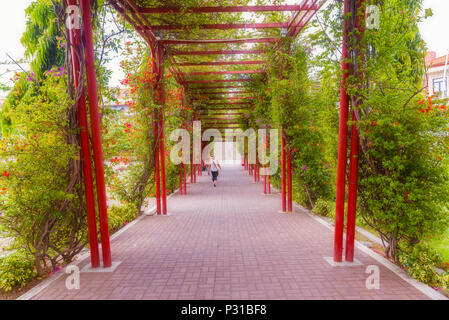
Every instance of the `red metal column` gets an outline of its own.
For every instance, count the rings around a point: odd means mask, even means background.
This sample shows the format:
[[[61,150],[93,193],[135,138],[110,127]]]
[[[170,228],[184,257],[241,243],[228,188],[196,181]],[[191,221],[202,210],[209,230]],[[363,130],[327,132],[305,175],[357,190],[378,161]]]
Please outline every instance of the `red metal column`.
[[[183,173],[184,181],[183,179],[184,187],[184,193],[186,196],[187,192],[186,183],[187,179],[186,170],[186,164],[183,164]]]
[[[257,162],[258,154],[256,149],[256,157],[255,162],[253,166],[254,170],[254,182],[257,182],[257,174],[258,176],[257,169]]]
[[[196,183],[196,178],[197,174],[196,167],[198,165],[195,164],[193,165],[194,167],[193,173],[194,183]]]
[[[267,193],[270,194],[271,194],[271,190],[270,179],[269,170],[268,168],[267,183]]]
[[[267,178],[267,194],[271,194],[270,176],[270,164],[268,164],[266,175],[267,174],[266,180]],[[271,136],[270,136],[268,141],[267,142],[266,149],[269,150],[270,148],[270,144]]]
[[[160,128],[159,130],[160,119],[159,112],[156,107],[153,112],[153,132],[155,141],[154,142],[154,171],[155,189],[156,207],[156,211],[157,215],[161,215],[161,192],[160,169],[159,161],[160,157]],[[155,103],[157,106],[160,102],[160,96],[158,95],[159,89],[159,80],[160,72],[159,74],[158,56],[158,52],[157,47],[152,47],[152,71],[156,76],[156,81],[154,85],[153,91],[156,96],[154,97]]]
[[[349,175],[347,219],[346,241],[345,260],[351,262],[354,260],[354,245],[356,222],[357,191],[358,183],[359,146],[360,140],[356,124],[357,119],[355,111],[353,106],[352,117],[353,123],[351,129],[351,145],[350,154]],[[361,42],[364,31],[365,9],[365,0],[358,0],[357,5],[356,27],[359,32],[358,39],[360,49],[361,47]],[[358,71],[361,79],[363,79],[363,66],[361,66]],[[361,57],[363,62],[363,51]]]
[[[358,179],[358,167],[359,145],[359,137],[357,129],[354,123],[351,130],[351,148],[350,155],[349,176],[348,199],[348,205],[346,241],[345,260],[348,261],[353,261],[354,255],[354,245],[355,231],[356,211],[357,193]],[[357,121],[354,110],[352,116],[352,121]]]
[[[336,195],[335,233],[334,234],[334,261],[338,262],[342,262],[343,242],[343,233],[344,215],[346,174],[347,158],[347,143],[349,98],[345,87],[349,69],[349,65],[347,61],[348,57],[348,24],[349,0],[344,0],[344,16],[345,18],[343,28],[342,62],[342,73],[340,97],[339,137],[338,144],[337,180]]]
[[[162,102],[161,106],[161,110],[159,110],[160,116],[160,124],[159,128],[160,132],[160,158],[161,188],[162,212],[165,216],[167,213],[167,202],[166,179],[165,158],[165,154],[164,121],[164,109],[163,98],[164,100],[163,93],[163,78],[161,72],[160,86]]]
[[[154,145],[154,174],[155,186],[156,208],[156,212],[159,216],[161,214],[161,210],[160,187],[160,180],[159,157],[159,125],[158,121],[159,117],[157,110],[155,108],[153,115],[153,126],[154,140],[155,138]]]
[[[282,211],[286,213],[286,162],[285,145],[285,141],[284,132],[282,128],[281,133],[281,186],[282,206]]]
[[[88,228],[90,248],[91,262],[92,268],[97,268],[100,264],[97,226],[95,204],[95,199],[93,183],[93,177],[91,163],[91,156],[89,138],[87,113],[86,109],[84,88],[84,82],[82,78],[80,80],[80,61],[83,57],[81,46],[81,35],[79,29],[74,29],[73,25],[69,32],[70,40],[72,44],[71,49],[71,53],[75,91],[75,95],[77,98],[78,119],[80,131],[81,159],[82,159],[83,178],[85,190]],[[77,0],[68,0],[68,5],[77,5]]]
[[[267,172],[266,167],[263,167],[263,174],[264,190],[264,194],[267,194]]]
[[[287,148],[287,175],[288,187],[288,191],[287,210],[290,212],[292,212],[292,171],[291,156],[291,152],[290,148]]]
[[[164,120],[165,99],[164,86],[164,79],[163,77],[164,73],[163,64],[164,60],[163,55],[162,48],[159,44],[156,49],[157,53],[157,65],[158,81],[157,81],[159,100],[159,104],[161,107],[159,111],[159,127],[160,141],[159,139],[160,147],[160,170],[161,190],[162,214],[167,215],[167,201],[166,180],[165,157],[165,143]]]
[[[179,176],[179,194],[181,195],[183,194],[183,190],[182,188],[183,184],[182,179],[182,169],[180,169]]]
[[[191,179],[190,177],[190,183],[193,184],[194,182],[193,172],[194,170],[193,157],[193,153],[192,151],[191,156],[190,172]]]
[[[104,168],[102,148],[100,121],[98,107],[98,99],[93,42],[91,15],[90,4],[90,0],[81,0],[82,19],[83,23],[84,41],[85,60],[88,91],[89,106],[91,125],[93,151],[95,168],[96,185],[101,237],[103,261],[103,267],[109,267],[112,265],[107,211],[106,195],[104,177]]]

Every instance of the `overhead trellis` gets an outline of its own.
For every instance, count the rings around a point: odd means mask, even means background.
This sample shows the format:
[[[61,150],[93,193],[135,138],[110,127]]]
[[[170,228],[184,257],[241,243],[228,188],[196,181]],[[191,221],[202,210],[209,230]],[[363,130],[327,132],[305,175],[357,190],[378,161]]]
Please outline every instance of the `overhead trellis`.
[[[265,73],[267,63],[265,56],[268,45],[275,46],[284,38],[295,38],[327,0],[304,0],[298,4],[278,4],[274,1],[258,1],[257,5],[248,0],[220,1],[159,1],[137,0],[109,0],[109,2],[124,18],[147,42],[151,47],[160,46],[169,64],[168,68],[174,75],[176,80],[188,93],[194,106],[201,105],[202,114],[216,115],[219,121],[224,115],[208,112],[218,109],[217,101],[221,101],[223,111],[235,110],[233,105],[237,99],[243,101],[241,105],[248,108],[252,99],[245,99],[245,83],[256,80]],[[242,95],[237,96],[236,91]],[[231,108],[227,107],[231,103]]]
[[[182,88],[188,104],[193,107],[193,120],[204,119],[204,129],[240,129],[241,125],[236,118],[249,109],[254,100],[247,83],[260,79],[269,68],[268,55],[271,49],[281,49],[283,43],[291,43],[327,0],[304,0],[298,5],[275,4],[268,1],[257,1],[257,6],[249,0],[207,1],[190,0],[176,1],[107,0],[146,41],[152,54],[152,69],[154,74],[153,99],[162,108],[155,108],[152,115],[154,139],[154,177],[157,215],[167,215],[167,195],[165,174],[164,109],[164,70],[168,69]],[[343,244],[344,211],[346,195],[346,173],[348,149],[349,96],[346,88],[348,76],[351,72],[349,62],[349,34],[356,30],[359,37],[363,34],[364,28],[366,0],[344,0],[344,14],[342,50],[342,77],[340,95],[339,143],[337,171],[335,231],[334,246],[334,261],[342,262]],[[104,266],[111,267],[103,166],[93,51],[90,0],[80,0],[83,21],[83,48],[75,40],[80,38],[81,33],[71,26],[70,33],[76,45],[71,48],[73,56],[78,56],[76,50],[84,49],[92,135],[96,176],[101,229]],[[357,192],[359,139],[356,126],[357,119],[353,105],[349,167],[348,214],[345,259],[353,262],[354,250],[355,219]],[[286,144],[285,128],[281,128],[281,178],[282,212],[292,212],[292,171],[291,150]],[[190,161],[192,183],[196,183],[196,172],[201,176],[201,150],[193,149]],[[254,172],[255,182],[259,182],[261,169],[256,155],[254,160],[244,162],[245,167]],[[180,192],[186,193],[185,165],[180,175]],[[99,264],[98,254],[92,255],[92,266]],[[82,99],[78,99],[78,106],[81,111],[86,112]],[[269,185],[269,174],[264,174],[264,185]],[[79,65],[74,65],[74,76],[79,75]],[[81,152],[88,150],[89,141],[85,138],[86,146]],[[86,198],[94,198],[91,189]],[[89,214],[95,223],[95,214]],[[70,5],[77,0],[67,0]],[[356,46],[362,46],[359,38]],[[77,88],[79,92],[83,92],[83,88]]]

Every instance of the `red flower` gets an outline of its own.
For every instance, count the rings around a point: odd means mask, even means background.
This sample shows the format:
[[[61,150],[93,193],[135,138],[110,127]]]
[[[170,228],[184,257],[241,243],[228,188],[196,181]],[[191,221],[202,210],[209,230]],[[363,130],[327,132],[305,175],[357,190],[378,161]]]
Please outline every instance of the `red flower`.
[[[5,170],[2,174],[2,176],[7,177],[9,177],[10,174],[6,171]]]

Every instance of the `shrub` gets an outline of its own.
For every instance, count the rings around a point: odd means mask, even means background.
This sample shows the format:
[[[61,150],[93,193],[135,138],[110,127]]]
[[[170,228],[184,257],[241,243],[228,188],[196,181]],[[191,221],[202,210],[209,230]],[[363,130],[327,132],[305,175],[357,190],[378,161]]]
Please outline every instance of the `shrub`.
[[[441,257],[435,250],[428,246],[423,244],[418,244],[413,246],[401,246],[399,252],[399,261],[406,269],[409,275],[418,280],[433,286],[439,286],[440,282],[440,276],[435,272],[434,267],[440,265],[442,261]]]
[[[112,206],[112,207],[108,209],[108,217],[109,229],[112,231],[117,230],[125,224],[134,220],[138,212],[136,208],[133,204],[127,204],[120,207],[116,206]]]
[[[335,215],[335,203],[322,198],[321,198],[317,200],[317,201],[314,208],[313,207],[313,212],[317,213],[324,216],[330,217],[334,217]]]
[[[15,287],[22,287],[35,278],[37,274],[34,268],[34,257],[24,251],[15,251],[7,256],[0,258],[0,289],[6,293],[10,291]]]
[[[79,148],[76,129],[76,108],[67,93],[67,79],[62,73],[58,74],[53,70],[46,73],[46,78],[38,83],[27,80],[24,73],[20,79],[27,88],[27,95],[14,102],[8,98],[6,115],[10,118],[14,128],[13,132],[0,141],[0,156],[3,160],[0,166],[1,175],[0,180],[0,209],[2,213],[0,220],[8,236],[15,239],[16,244],[29,251],[35,258],[35,265],[39,275],[44,275],[45,267],[51,264],[54,269],[62,260],[67,263],[83,248],[86,242],[86,230],[84,201],[81,180],[81,166],[79,156]],[[12,91],[11,96],[20,95],[20,92]]]

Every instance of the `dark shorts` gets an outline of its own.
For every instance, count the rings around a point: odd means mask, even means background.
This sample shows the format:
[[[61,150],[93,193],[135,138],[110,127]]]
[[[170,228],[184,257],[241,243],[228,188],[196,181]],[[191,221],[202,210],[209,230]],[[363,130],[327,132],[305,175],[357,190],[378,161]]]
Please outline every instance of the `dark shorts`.
[[[218,176],[218,171],[211,171],[212,175],[212,181],[216,181]]]

